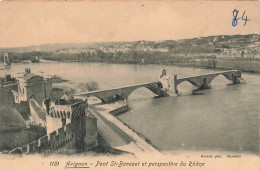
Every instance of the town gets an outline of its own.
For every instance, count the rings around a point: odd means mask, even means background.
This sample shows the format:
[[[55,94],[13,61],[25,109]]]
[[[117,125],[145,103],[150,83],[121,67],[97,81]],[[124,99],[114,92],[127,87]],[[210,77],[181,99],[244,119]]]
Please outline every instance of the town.
[[[49,44],[19,48],[1,48],[1,61],[5,60],[9,65],[11,62],[34,63],[42,61],[40,60],[45,60],[69,62],[101,62],[110,63],[133,64],[141,64],[145,65],[150,64],[158,64],[171,65],[183,67],[205,68],[214,69],[237,69],[248,72],[260,73],[259,60],[260,60],[259,51],[259,40],[260,38],[258,34],[251,34],[247,35],[223,35],[203,37],[188,39],[156,41],[145,41],[143,40],[131,42],[114,42],[67,44]],[[8,58],[4,53],[8,53]]]

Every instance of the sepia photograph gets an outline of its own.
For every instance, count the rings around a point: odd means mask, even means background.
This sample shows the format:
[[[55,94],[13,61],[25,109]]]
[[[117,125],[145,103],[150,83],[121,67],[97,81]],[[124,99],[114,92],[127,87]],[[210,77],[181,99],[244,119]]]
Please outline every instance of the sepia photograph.
[[[79,169],[150,169],[243,170],[259,170],[260,140],[260,117],[260,5],[259,1],[137,1],[123,1],[119,0],[109,1],[100,0],[84,1],[35,1],[0,1],[0,170],[19,169],[23,170],[34,169],[40,170]]]

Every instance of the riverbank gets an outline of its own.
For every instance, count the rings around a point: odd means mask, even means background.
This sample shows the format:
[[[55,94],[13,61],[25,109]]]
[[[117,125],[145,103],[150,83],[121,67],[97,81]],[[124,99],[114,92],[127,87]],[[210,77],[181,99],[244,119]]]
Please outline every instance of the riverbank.
[[[173,66],[191,68],[207,69],[214,70],[218,70],[222,71],[229,70],[241,70],[242,72],[258,74],[260,73],[260,61],[247,61],[229,60],[219,59],[218,58],[216,67],[214,68],[206,66],[202,66],[197,63],[198,64],[190,63],[184,63],[168,64],[164,64],[168,66]]]
[[[118,64],[124,64],[143,65],[163,65],[180,67],[193,68],[205,69],[216,70],[222,70],[220,71],[229,70],[236,70],[234,69],[240,70],[247,73],[252,73],[259,74],[260,72],[260,61],[249,61],[222,59],[216,59],[217,63],[215,67],[208,65],[201,65],[201,63],[199,62],[171,62],[167,63],[167,62],[143,63],[123,62],[117,62],[97,61],[88,61],[91,63],[99,63]],[[87,61],[78,61],[72,60],[74,61],[68,60],[64,60],[60,62],[89,62]]]
[[[136,155],[141,155],[149,153],[160,153],[150,142],[148,139],[144,138],[144,136],[139,133],[138,133],[132,129],[127,125],[116,117],[111,114],[111,113],[115,114],[115,112],[122,113],[123,110],[127,109],[126,104],[123,102],[115,102],[117,103],[92,106],[88,108],[89,111],[98,118],[99,123],[98,124],[98,128],[103,137],[106,138],[107,142],[114,148],[118,149],[132,153]],[[110,137],[113,136],[112,138]]]
[[[260,61],[244,61],[228,60],[216,60],[218,61],[217,68],[218,69],[235,69],[240,70],[244,72],[255,73],[259,74],[260,72]]]

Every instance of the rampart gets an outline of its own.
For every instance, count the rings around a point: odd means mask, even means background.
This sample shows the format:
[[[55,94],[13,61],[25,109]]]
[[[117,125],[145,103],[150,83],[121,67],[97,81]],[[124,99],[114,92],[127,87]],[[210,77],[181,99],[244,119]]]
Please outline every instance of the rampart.
[[[48,155],[52,153],[56,150],[57,150],[72,140],[74,136],[73,135],[72,130],[73,132],[72,126],[71,124],[67,124],[61,128],[46,135],[24,146],[18,147],[8,152],[9,154],[22,153],[28,154],[33,153],[44,153],[44,155]]]
[[[54,105],[56,106],[51,108],[50,112],[47,113],[48,115],[54,118],[66,118],[71,119],[72,116],[80,116],[85,114],[85,109],[87,105],[86,104],[84,101],[80,101],[80,102],[75,103],[71,105]],[[72,114],[74,115],[71,115]]]
[[[90,114],[86,114],[85,110],[87,105],[85,101],[73,101],[70,103],[68,102],[62,105],[57,103],[55,106],[51,107],[49,111],[46,111],[47,135],[44,136],[35,141],[32,142],[24,146],[18,147],[10,151],[6,152],[11,154],[20,153],[30,154],[31,153],[44,153],[44,155],[48,155],[59,149],[63,147],[68,147],[73,150],[78,151],[85,151],[90,149],[96,146],[97,142],[97,123],[96,125],[97,120],[94,116]],[[67,102],[63,100],[59,100],[60,103]],[[70,145],[66,145],[69,141]]]

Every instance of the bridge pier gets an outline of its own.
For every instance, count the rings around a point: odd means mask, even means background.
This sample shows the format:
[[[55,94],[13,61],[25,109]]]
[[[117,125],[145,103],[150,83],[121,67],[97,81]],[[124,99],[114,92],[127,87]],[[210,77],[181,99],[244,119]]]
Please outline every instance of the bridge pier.
[[[177,85],[178,87],[177,80],[177,75],[174,75],[174,90],[177,95],[178,93],[178,92]]]
[[[106,98],[100,98],[102,103],[105,104],[107,104],[115,102],[121,100],[126,100],[127,98],[127,96],[123,94],[115,94],[115,95],[104,97]]]
[[[232,80],[233,84],[240,84],[244,81],[241,76],[241,72],[238,72],[237,75],[234,76],[232,73]]]
[[[205,78],[203,78],[203,82],[199,87],[198,89],[200,90],[209,89],[211,88],[211,84],[209,83],[207,83],[207,79]]]
[[[211,84],[201,84],[201,86],[197,89],[201,90],[210,89],[211,88]]]

